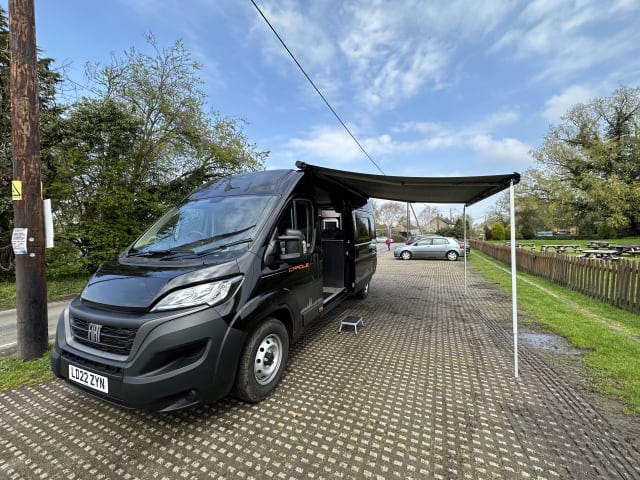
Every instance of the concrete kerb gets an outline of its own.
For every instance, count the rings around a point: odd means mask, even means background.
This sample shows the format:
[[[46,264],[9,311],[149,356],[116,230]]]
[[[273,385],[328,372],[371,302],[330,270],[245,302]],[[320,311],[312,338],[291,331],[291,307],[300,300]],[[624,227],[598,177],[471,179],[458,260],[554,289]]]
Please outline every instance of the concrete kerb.
[[[230,479],[437,478],[501,479],[524,478],[640,478],[640,454],[634,445],[623,441],[628,432],[613,425],[599,408],[543,352],[520,346],[520,378],[513,379],[510,296],[494,288],[470,270],[468,293],[464,296],[463,262],[394,260],[391,252],[380,252],[379,267],[366,300],[350,299],[334,310],[292,348],[286,375],[276,392],[264,402],[250,406],[230,398],[211,405],[166,415],[126,411],[92,399],[57,380],[0,394],[0,472],[4,478],[226,478]],[[362,316],[366,325],[357,335],[338,334],[339,320],[348,315]]]

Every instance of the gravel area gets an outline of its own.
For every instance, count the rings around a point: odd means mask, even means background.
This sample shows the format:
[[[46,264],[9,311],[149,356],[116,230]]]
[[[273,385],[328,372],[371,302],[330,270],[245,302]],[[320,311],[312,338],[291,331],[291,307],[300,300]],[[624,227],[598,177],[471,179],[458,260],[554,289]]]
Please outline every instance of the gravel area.
[[[511,299],[469,268],[467,292],[465,296],[463,261],[393,260],[391,252],[383,251],[367,300],[349,299],[329,314],[292,348],[285,378],[275,393],[262,403],[251,405],[229,398],[211,405],[168,414],[151,414],[120,409],[93,399],[57,380],[0,394],[0,479],[159,479],[163,478],[290,479],[640,479],[639,419],[621,416],[617,403],[586,390],[579,352],[523,328],[519,351],[520,377],[514,378],[511,327]],[[349,315],[363,316],[365,327],[338,333],[339,320]]]

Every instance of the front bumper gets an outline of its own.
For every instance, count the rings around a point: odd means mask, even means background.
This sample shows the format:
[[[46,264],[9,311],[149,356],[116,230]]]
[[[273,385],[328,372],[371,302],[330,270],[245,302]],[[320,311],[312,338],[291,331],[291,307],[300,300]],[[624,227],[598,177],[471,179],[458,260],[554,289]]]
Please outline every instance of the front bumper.
[[[229,394],[234,382],[239,357],[246,333],[228,327],[227,323],[219,316],[214,308],[192,309],[182,313],[146,314],[135,316],[135,324],[139,326],[130,353],[126,355],[101,350],[80,342],[71,332],[72,318],[84,318],[101,325],[122,325],[127,319],[127,314],[97,311],[81,305],[76,301],[67,308],[58,321],[55,343],[51,353],[51,366],[54,373],[76,387],[92,395],[124,407],[144,410],[167,411],[186,407],[200,403],[209,403]],[[108,382],[108,392],[99,391],[70,380],[69,375],[69,365],[73,365],[86,371],[106,378]]]

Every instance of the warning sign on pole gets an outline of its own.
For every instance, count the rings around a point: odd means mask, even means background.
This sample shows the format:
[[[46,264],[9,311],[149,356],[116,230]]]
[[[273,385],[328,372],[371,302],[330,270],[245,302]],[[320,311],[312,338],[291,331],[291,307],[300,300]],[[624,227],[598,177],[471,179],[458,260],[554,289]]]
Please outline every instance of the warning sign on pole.
[[[22,196],[22,181],[18,180],[13,180],[12,183],[12,200],[14,201],[18,201],[23,199]]]

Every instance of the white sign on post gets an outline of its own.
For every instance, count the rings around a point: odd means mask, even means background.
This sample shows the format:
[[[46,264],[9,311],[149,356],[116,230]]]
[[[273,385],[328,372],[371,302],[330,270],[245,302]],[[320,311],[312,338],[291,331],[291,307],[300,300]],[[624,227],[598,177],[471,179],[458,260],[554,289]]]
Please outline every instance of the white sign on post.
[[[12,246],[15,254],[18,255],[23,254],[27,254],[27,244],[28,228],[14,228],[12,235]]]

